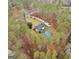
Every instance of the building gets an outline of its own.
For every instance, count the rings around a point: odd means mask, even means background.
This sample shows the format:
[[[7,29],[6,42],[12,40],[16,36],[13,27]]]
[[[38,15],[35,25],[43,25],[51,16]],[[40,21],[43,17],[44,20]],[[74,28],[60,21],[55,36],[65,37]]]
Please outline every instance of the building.
[[[47,27],[44,23],[40,23],[34,27],[34,29],[35,31],[40,33],[44,32]]]
[[[14,51],[8,50],[8,59],[16,59],[16,57],[14,53],[12,52]]]

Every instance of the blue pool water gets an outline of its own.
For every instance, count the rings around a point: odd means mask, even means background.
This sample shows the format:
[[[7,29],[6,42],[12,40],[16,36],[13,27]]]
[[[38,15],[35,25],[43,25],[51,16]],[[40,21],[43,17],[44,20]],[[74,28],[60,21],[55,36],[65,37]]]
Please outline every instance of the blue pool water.
[[[51,33],[47,31],[46,30],[44,34],[46,38],[50,38],[51,37]]]

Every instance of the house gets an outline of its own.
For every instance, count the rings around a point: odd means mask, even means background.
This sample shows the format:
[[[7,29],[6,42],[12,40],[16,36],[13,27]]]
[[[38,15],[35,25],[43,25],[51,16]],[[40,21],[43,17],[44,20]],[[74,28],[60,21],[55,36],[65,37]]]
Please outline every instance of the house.
[[[8,50],[8,59],[16,59],[16,57],[14,53],[12,52],[14,51]]]
[[[44,32],[47,27],[44,23],[40,23],[34,27],[34,29],[35,31],[40,33]]]
[[[48,22],[44,21],[44,20],[34,16],[26,15],[26,18],[27,24],[31,30],[32,29],[35,30],[35,31],[40,33],[44,32],[46,28],[51,26]],[[31,24],[28,24],[29,23]]]

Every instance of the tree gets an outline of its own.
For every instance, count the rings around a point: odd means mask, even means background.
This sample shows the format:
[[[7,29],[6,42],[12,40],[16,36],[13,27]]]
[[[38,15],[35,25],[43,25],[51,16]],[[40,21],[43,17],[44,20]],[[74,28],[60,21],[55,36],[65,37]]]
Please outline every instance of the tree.
[[[56,58],[57,54],[57,53],[55,49],[52,51],[52,59],[57,59],[57,56]]]
[[[64,55],[64,59],[70,59],[70,55],[66,54]]]
[[[26,54],[22,53],[20,53],[17,59],[28,59],[28,56]]]
[[[31,30],[32,28],[32,23],[28,22],[30,23],[27,23],[27,25]]]
[[[45,52],[40,52],[40,59],[45,59]]]
[[[51,56],[51,51],[47,50],[47,52],[45,58],[46,59],[51,59],[52,57],[51,58],[52,54]]]
[[[34,59],[40,59],[40,52],[39,51],[35,51],[34,54]]]

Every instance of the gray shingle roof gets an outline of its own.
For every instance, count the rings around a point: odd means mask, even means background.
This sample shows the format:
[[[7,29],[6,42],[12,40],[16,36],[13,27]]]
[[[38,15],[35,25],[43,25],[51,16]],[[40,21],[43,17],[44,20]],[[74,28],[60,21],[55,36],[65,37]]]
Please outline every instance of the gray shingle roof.
[[[35,25],[35,29],[36,29],[41,32],[43,32],[45,30],[46,26],[44,23],[42,23],[38,24],[36,27]]]

